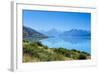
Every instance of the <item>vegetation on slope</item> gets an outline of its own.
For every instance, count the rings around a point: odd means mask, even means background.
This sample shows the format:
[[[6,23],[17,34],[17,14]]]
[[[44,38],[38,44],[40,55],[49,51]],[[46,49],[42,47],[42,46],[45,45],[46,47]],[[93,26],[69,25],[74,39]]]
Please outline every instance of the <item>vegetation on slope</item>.
[[[89,59],[90,58],[90,54],[86,53],[87,52],[83,52],[73,49],[74,50],[70,50],[65,48],[50,48],[44,45],[40,42],[33,42],[23,41],[23,62],[33,62],[48,61],[58,61],[73,60],[80,60]]]

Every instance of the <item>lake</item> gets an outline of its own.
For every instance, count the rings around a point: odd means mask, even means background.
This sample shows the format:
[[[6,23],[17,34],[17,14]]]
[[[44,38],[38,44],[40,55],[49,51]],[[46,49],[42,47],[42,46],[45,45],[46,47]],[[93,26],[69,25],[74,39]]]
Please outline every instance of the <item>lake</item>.
[[[74,49],[86,52],[91,53],[91,39],[87,37],[68,37],[64,38],[56,37],[52,37],[45,39],[41,40],[42,44],[46,45],[50,48],[60,48],[60,47],[68,49]]]

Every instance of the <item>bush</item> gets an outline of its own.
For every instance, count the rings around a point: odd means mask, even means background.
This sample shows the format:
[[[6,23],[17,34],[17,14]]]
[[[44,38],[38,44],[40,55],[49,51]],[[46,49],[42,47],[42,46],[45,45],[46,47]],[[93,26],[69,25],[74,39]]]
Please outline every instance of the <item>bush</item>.
[[[78,58],[80,60],[87,59],[87,56],[85,54],[81,53]]]
[[[65,55],[66,53],[66,49],[62,48],[61,48],[54,49],[55,52],[61,54]]]
[[[75,49],[70,50],[74,52],[80,53],[81,52]]]
[[[43,46],[41,42],[37,42],[35,43],[39,46]]]

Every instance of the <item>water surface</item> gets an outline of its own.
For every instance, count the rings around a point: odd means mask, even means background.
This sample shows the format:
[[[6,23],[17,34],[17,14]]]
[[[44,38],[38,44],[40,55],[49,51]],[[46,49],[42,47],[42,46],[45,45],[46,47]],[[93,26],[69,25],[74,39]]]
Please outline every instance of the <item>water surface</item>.
[[[91,53],[91,42],[90,38],[86,37],[68,37],[64,38],[56,37],[52,37],[45,39],[41,40],[42,44],[46,45],[50,48],[60,48],[60,47],[68,49],[74,49],[87,52],[90,53]]]

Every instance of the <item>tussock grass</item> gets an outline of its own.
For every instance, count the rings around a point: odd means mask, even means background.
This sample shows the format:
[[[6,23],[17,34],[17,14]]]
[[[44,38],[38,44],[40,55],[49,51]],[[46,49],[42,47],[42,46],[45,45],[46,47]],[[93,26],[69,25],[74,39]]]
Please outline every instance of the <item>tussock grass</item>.
[[[44,45],[40,42],[30,42],[26,41],[28,42],[23,41],[23,62],[33,62],[48,61],[58,61],[73,60],[81,60],[90,59],[90,54],[85,52],[83,52],[76,50],[75,49],[71,50],[64,48],[49,48],[49,47]]]

